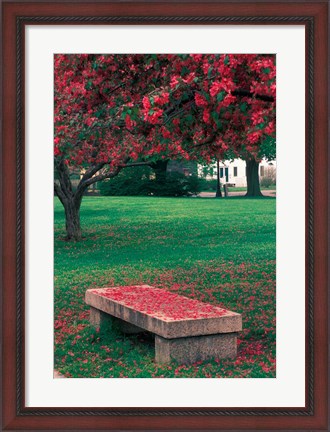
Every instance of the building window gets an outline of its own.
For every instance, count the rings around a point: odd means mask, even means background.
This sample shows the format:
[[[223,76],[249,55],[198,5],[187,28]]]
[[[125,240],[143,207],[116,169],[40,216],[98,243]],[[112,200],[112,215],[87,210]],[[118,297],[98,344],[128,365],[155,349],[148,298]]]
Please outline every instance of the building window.
[[[224,177],[223,176],[223,168],[220,168],[220,178]]]
[[[237,175],[238,171],[238,168],[236,167],[234,167],[234,175],[233,173],[234,177],[237,177],[238,173]]]
[[[264,176],[264,166],[260,166],[260,176]]]

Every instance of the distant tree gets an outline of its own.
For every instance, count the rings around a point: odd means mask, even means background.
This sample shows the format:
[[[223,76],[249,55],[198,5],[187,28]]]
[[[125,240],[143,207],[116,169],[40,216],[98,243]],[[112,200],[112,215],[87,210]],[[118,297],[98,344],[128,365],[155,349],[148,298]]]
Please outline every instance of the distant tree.
[[[252,153],[244,152],[243,151],[242,156],[246,163],[247,190],[246,196],[262,196],[260,186],[259,169],[259,165],[260,161],[264,158],[270,161],[276,159],[276,142],[275,137],[270,136],[266,136],[260,144],[258,153],[255,157]]]

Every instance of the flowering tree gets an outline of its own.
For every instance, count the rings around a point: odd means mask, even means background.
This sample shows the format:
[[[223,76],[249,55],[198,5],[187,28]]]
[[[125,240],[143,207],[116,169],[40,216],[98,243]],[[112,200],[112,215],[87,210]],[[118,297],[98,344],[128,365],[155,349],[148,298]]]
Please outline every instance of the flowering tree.
[[[55,132],[54,141],[55,191],[65,209],[67,238],[77,240],[81,238],[79,211],[84,192],[91,184],[115,176],[124,167],[145,164],[154,166],[170,158],[210,161],[234,155],[242,156],[257,163],[264,140],[275,135],[275,78],[276,72],[275,55],[187,55],[141,55],[55,55]],[[70,175],[75,167],[83,173],[76,189],[72,186]]]

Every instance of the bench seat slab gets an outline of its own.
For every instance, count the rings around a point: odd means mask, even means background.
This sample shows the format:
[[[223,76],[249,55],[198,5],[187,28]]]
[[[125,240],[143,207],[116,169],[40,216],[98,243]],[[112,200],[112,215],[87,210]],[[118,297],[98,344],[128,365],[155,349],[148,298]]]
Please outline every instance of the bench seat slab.
[[[87,290],[85,302],[93,308],[120,319],[137,327],[155,334],[164,338],[171,339],[214,334],[239,332],[242,328],[242,318],[240,314],[163,290],[146,285],[138,286],[104,288]],[[91,316],[92,325],[95,319]]]

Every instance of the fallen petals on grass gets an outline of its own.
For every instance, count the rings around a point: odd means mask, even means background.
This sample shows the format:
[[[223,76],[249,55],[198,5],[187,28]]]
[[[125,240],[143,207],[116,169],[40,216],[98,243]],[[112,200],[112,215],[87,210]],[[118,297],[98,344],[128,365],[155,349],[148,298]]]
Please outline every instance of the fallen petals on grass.
[[[55,301],[54,322],[55,344],[55,368],[65,377],[144,378],[276,378],[276,297],[275,200],[239,200],[157,199],[105,197],[94,198],[85,197],[81,211],[86,237],[82,242],[70,243],[62,241],[64,221],[62,208],[56,202],[55,213]],[[200,302],[243,314],[243,330],[238,337],[238,356],[234,359],[215,359],[183,366],[172,361],[168,366],[155,364],[154,339],[149,333],[127,336],[114,329],[96,331],[89,325],[89,310],[84,301],[86,289],[122,286],[132,287],[144,284],[166,290],[173,301],[173,312],[178,318],[181,312],[180,305],[175,309],[175,295],[183,295],[196,305]],[[151,305],[140,305],[152,312]],[[192,315],[200,312],[192,307]],[[212,309],[202,312],[209,314]]]

